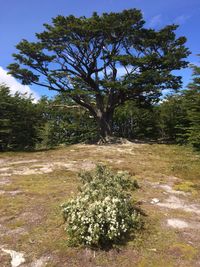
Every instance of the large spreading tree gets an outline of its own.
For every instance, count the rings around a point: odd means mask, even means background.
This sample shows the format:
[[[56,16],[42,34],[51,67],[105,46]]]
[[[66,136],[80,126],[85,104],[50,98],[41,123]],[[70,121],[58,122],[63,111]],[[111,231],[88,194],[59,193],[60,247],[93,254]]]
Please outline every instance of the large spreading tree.
[[[18,53],[14,54],[15,63],[9,65],[10,73],[15,77],[21,80],[23,84],[34,84],[42,86],[52,90],[65,93],[77,104],[87,109],[96,120],[99,126],[101,137],[106,141],[112,134],[112,119],[115,108],[129,100],[134,100],[141,105],[147,105],[158,101],[163,89],[176,89],[180,87],[181,83],[181,77],[174,75],[173,70],[178,70],[187,65],[185,59],[189,53],[188,49],[185,47],[186,37],[176,37],[175,31],[178,27],[175,25],[170,25],[160,30],[149,29],[145,28],[145,23],[139,10],[131,9],[116,13],[105,13],[100,16],[95,12],[90,18],[82,17],[78,18],[73,16],[58,16],[52,20],[52,24],[44,24],[45,30],[41,33],[36,34],[37,41],[33,42],[23,40],[17,45]]]

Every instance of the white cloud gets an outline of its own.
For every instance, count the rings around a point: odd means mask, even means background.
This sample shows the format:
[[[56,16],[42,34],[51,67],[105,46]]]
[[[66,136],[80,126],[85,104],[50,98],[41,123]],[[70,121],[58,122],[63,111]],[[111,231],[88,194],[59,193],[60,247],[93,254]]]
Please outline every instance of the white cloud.
[[[179,16],[174,19],[174,23],[177,24],[181,25],[185,23],[190,17],[189,15],[181,15]]]
[[[150,19],[149,24],[148,22],[149,26],[150,27],[154,27],[159,26],[162,22],[162,16],[163,15],[160,14],[156,15]]]
[[[0,84],[4,84],[9,87],[11,94],[18,92],[23,93],[21,94],[27,93],[27,96],[33,95],[31,96],[33,97],[35,102],[39,100],[40,96],[35,92],[32,90],[31,90],[29,86],[20,84],[16,79],[9,74],[8,74],[6,70],[4,70],[0,65]]]

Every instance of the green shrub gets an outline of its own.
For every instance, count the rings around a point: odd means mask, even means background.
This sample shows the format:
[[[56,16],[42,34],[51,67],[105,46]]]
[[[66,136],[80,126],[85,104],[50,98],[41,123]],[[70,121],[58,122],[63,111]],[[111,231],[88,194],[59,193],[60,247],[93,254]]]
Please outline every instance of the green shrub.
[[[132,181],[130,176],[127,172],[122,172],[115,174],[107,168],[102,166],[98,166],[94,172],[87,172],[80,175],[83,185],[77,197],[69,202],[62,205],[63,213],[64,218],[67,224],[67,228],[66,228],[70,241],[74,244],[81,244],[96,247],[106,247],[120,242],[128,236],[130,232],[141,227],[141,223],[140,214],[133,204],[131,197],[131,191],[139,187],[136,181]]]

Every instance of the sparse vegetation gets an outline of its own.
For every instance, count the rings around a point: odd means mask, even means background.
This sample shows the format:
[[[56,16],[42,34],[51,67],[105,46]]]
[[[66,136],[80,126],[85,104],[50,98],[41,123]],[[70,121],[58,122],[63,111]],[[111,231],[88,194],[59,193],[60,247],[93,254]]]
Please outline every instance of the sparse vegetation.
[[[27,264],[43,257],[51,257],[47,262],[49,266],[61,267],[65,266],[84,267],[101,265],[105,267],[131,266],[159,267],[174,266],[195,266],[199,256],[200,246],[199,236],[193,228],[187,228],[185,236],[182,231],[167,227],[165,222],[168,217],[177,217],[187,220],[193,220],[195,216],[183,211],[161,209],[149,203],[153,197],[161,199],[168,196],[163,193],[163,189],[158,189],[153,186],[154,182],[168,184],[174,176],[179,179],[174,186],[190,182],[194,183],[195,194],[191,193],[188,197],[191,202],[199,203],[200,177],[200,156],[189,148],[175,145],[155,144],[143,144],[129,143],[122,145],[99,146],[95,145],[75,145],[46,151],[27,153],[29,152],[5,152],[0,154],[1,165],[0,170],[0,189],[7,192],[0,194],[1,229],[0,242],[15,250],[24,252]],[[140,185],[140,190],[135,190],[131,196],[137,202],[142,203],[141,207],[146,213],[144,229],[135,233],[135,237],[130,236],[126,244],[118,245],[118,249],[112,248],[109,252],[98,250],[94,254],[89,249],[68,247],[69,236],[66,232],[59,206],[63,203],[75,199],[78,193],[77,189],[82,187],[81,181],[76,176],[86,159],[94,165],[100,162],[112,167],[114,172],[127,170]],[[34,166],[46,166],[47,163],[52,165],[57,162],[61,164],[47,174],[37,173],[39,169],[35,168],[35,174],[24,175],[23,170],[27,168],[34,170]],[[184,244],[188,248],[188,241],[194,242],[190,246],[189,251],[182,249]],[[1,262],[6,262],[5,256],[0,256]],[[187,258],[191,250],[192,256]],[[2,169],[6,167],[11,167],[7,170]],[[35,162],[27,163],[33,159]],[[183,188],[173,188],[179,190]],[[13,190],[16,195],[12,195]],[[180,248],[177,244],[182,244]]]

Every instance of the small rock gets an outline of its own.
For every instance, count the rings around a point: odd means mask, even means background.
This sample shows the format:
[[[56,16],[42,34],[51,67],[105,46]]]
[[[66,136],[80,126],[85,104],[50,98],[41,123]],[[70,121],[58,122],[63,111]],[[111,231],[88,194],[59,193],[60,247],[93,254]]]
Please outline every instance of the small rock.
[[[25,262],[24,254],[19,252],[13,251],[15,250],[10,250],[2,248],[1,250],[6,253],[9,254],[10,254],[11,258],[11,266],[13,267],[17,267],[21,265],[21,264]]]
[[[150,203],[152,204],[156,204],[160,202],[161,201],[157,198],[153,198]]]
[[[152,248],[147,250],[155,252],[158,250],[155,248]]]

